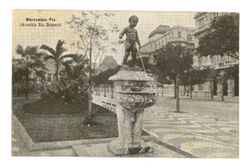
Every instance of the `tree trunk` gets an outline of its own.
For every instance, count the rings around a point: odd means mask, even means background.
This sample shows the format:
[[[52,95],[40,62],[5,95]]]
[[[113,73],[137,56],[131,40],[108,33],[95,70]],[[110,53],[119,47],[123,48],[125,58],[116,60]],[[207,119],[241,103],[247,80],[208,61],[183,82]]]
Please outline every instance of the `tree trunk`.
[[[176,88],[176,111],[179,112],[180,112],[180,103],[179,90],[179,86],[177,83]]]
[[[92,83],[91,79],[92,73],[92,45],[90,46],[89,55],[90,60],[89,64],[90,62],[89,67],[90,67],[89,71],[90,69],[89,74],[89,82],[88,97],[88,114],[87,119],[91,119],[92,115]],[[93,120],[86,120],[90,123],[92,123],[91,121]]]
[[[186,84],[184,87],[184,96],[189,96],[188,88]]]
[[[58,75],[59,71],[59,64],[60,63],[56,62],[56,66],[55,77],[55,81],[57,82],[59,78],[58,76],[59,74]]]
[[[224,101],[224,81],[222,81],[221,88],[221,101]]]
[[[111,87],[111,99],[113,99],[114,94],[113,96],[114,93],[114,89],[113,91],[114,87],[112,82]]]
[[[192,100],[192,90],[193,86],[191,84],[190,86],[190,97]]]
[[[175,76],[174,83],[174,99],[176,99],[177,95],[176,89],[177,89],[176,77]]]
[[[180,103],[179,90],[179,86],[178,79],[177,76],[175,80],[176,82],[176,92],[175,90],[176,94],[176,111],[179,112],[180,112]]]
[[[215,99],[214,98],[213,93],[214,92],[213,85],[214,87],[213,82],[213,81],[210,80],[210,86],[211,100]]]
[[[99,92],[98,96],[101,96],[101,85],[99,85]]]
[[[105,98],[107,93],[106,90],[106,84],[103,84],[104,88],[104,96]]]
[[[27,100],[28,99],[29,85],[29,70],[27,67],[26,76],[25,91],[25,99]]]

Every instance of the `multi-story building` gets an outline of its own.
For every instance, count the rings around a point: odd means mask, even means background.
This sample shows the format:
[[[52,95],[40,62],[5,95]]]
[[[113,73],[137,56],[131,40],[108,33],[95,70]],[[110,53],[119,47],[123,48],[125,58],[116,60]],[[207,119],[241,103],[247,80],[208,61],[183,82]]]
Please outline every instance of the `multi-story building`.
[[[221,95],[222,92],[224,96],[238,96],[239,92],[238,91],[239,87],[238,82],[239,84],[239,79],[237,75],[235,78],[229,79],[226,83],[225,82],[223,88],[221,84],[221,83],[216,80],[213,81],[213,83],[206,83],[194,86],[193,96],[200,97],[207,97],[207,98],[211,97],[211,91],[213,91],[213,95]],[[239,61],[233,58],[226,55],[220,56],[222,55],[200,55],[196,54],[194,57],[194,66],[200,68],[209,67],[223,72],[223,69],[230,68],[239,63]],[[198,46],[198,42],[201,37],[207,34],[210,30],[210,25],[213,20],[214,19],[219,16],[223,15],[232,14],[232,13],[222,13],[214,12],[197,12],[194,18],[196,22],[196,29],[193,34],[197,42],[196,43],[196,47]],[[212,85],[213,89],[210,89]],[[221,89],[224,88],[223,90]]]
[[[173,26],[171,27],[167,25],[159,25],[156,29],[151,32],[148,37],[148,42],[142,46],[141,50],[140,51],[143,57],[144,56],[149,56],[152,60],[153,56],[152,57],[153,53],[169,43],[181,44],[183,46],[190,48],[194,48],[195,44],[193,35],[192,35],[195,29],[190,27],[178,26]]]

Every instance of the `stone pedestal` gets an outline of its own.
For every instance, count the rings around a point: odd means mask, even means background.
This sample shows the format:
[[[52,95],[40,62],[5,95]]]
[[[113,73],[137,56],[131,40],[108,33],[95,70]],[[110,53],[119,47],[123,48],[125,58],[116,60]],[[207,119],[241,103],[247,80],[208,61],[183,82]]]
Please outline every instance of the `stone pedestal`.
[[[143,115],[144,109],[155,104],[156,100],[156,83],[153,78],[149,77],[145,72],[143,72],[136,68],[126,67],[128,68],[122,68],[116,75],[112,76],[109,80],[113,81],[114,87],[114,98],[120,105],[118,108],[117,113],[118,125],[119,137],[114,141],[108,144],[108,150],[116,155],[124,155],[131,154],[152,152],[153,148],[142,140],[141,135],[142,131],[143,119]]]
[[[111,152],[117,155],[131,154],[136,153],[141,153],[152,152],[154,148],[152,148],[142,140],[141,136],[142,132],[143,118],[143,110],[135,112],[132,112],[128,110],[124,109],[121,108],[121,109],[117,111],[118,122],[119,136],[116,140],[109,143],[108,148]]]

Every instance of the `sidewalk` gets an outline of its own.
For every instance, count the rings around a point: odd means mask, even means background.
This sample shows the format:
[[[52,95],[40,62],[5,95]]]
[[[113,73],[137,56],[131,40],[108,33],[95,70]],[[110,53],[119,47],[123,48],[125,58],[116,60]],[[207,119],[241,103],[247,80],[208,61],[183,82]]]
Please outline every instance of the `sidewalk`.
[[[239,151],[238,135],[239,129],[238,124],[238,103],[230,103],[214,101],[210,101],[186,99],[181,99],[181,113],[175,112],[175,100],[170,98],[163,97],[159,97],[157,104],[150,108],[145,112],[144,119],[144,128],[154,133],[161,142],[166,143],[196,156],[204,158],[207,157],[217,158],[221,157],[230,158],[237,158]]]

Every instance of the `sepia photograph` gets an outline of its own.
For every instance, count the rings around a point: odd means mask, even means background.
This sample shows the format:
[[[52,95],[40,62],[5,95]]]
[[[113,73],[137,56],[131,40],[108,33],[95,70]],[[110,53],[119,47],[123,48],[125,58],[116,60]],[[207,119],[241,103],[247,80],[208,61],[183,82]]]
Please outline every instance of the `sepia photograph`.
[[[236,12],[214,11],[150,11],[100,10],[25,10],[17,9],[12,11],[12,83],[11,144],[11,153],[13,157],[27,156],[44,157],[120,157],[190,158],[239,158],[239,26],[239,20],[240,14]]]

